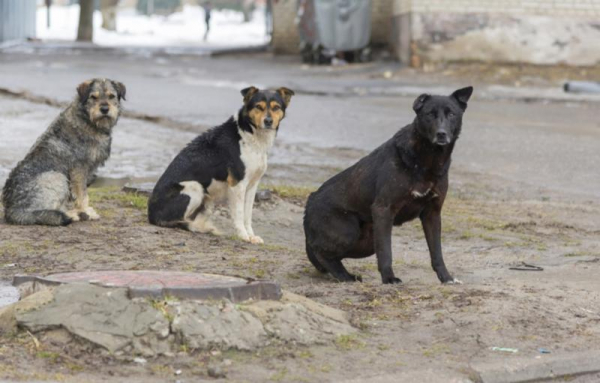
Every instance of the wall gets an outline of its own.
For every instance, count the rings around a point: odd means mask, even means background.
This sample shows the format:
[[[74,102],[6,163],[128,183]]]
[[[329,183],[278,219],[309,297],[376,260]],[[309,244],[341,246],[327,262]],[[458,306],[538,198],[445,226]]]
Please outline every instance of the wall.
[[[0,0],[0,42],[22,40],[35,37],[36,27],[36,0]]]
[[[600,0],[394,0],[394,33],[393,44],[397,56],[402,62],[419,65],[423,62],[456,61],[469,60],[503,62],[519,62],[535,64],[564,64],[585,66],[600,63]]]
[[[372,4],[371,21],[371,44],[377,46],[388,46],[390,42],[392,34],[392,20],[393,0],[371,0]]]

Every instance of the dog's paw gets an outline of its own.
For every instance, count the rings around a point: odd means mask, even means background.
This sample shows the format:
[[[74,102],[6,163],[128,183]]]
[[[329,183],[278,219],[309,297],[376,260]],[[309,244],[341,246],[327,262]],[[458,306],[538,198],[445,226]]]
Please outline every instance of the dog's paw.
[[[352,279],[352,281],[363,282],[362,276],[360,275],[349,274]]]
[[[453,284],[462,285],[463,283],[463,282],[456,278],[453,278],[443,283],[450,285],[455,285]]]
[[[360,275],[356,275],[348,273],[349,274],[333,277],[336,279],[340,282],[344,283],[351,282],[362,282],[362,278]]]
[[[246,234],[237,233],[234,237],[235,238],[245,242],[250,242],[250,237]]]
[[[383,284],[398,284],[402,283],[402,280],[400,278],[394,277],[388,277],[382,279]]]
[[[253,244],[264,244],[264,242],[262,238],[258,236],[254,235],[250,236],[249,237],[249,242]]]
[[[65,212],[66,213],[64,214],[74,222],[76,222],[80,221],[80,217],[78,212],[74,210],[72,210]]]
[[[96,211],[91,207],[87,207],[82,213],[86,214],[87,215],[89,220],[96,220],[100,219],[100,217]]]
[[[213,227],[207,232],[215,236],[223,236],[223,234],[220,230],[215,227]]]

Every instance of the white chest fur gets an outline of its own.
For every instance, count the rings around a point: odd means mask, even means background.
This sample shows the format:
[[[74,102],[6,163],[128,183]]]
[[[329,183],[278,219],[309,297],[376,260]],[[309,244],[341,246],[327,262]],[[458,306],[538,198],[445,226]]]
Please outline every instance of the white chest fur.
[[[273,146],[276,131],[272,129],[256,129],[254,134],[246,132],[240,129],[239,132],[241,136],[240,145],[240,157],[245,167],[245,179],[251,184],[257,182],[267,170],[267,157],[269,149]]]

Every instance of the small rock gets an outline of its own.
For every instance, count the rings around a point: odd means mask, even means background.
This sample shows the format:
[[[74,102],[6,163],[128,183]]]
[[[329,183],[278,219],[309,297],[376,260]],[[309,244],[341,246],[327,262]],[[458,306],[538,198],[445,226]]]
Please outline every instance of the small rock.
[[[133,359],[134,362],[139,364],[143,364],[142,365],[147,363],[147,360],[145,358],[137,357]]]
[[[182,371],[183,370],[179,369],[175,371],[174,374],[177,375],[181,375]]]
[[[140,183],[136,184],[126,184],[121,190],[127,193],[138,194],[149,196],[152,194],[154,188],[154,184],[152,183]]]
[[[260,190],[256,193],[255,200],[258,202],[263,201],[267,201],[271,199],[272,198],[272,194],[270,190],[266,189],[262,189],[264,190]]]
[[[225,366],[231,366],[233,362],[232,361],[231,359],[224,359],[222,364]]]
[[[225,372],[223,370],[220,366],[216,365],[212,365],[208,367],[207,371],[209,376],[213,378],[225,378],[226,376]]]

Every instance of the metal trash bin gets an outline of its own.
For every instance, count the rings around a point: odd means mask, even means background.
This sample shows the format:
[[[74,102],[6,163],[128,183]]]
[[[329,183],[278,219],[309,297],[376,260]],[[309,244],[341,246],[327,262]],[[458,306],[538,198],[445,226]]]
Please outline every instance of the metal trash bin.
[[[301,50],[304,62],[326,63],[338,52],[345,52],[345,58],[350,58],[350,61],[366,61],[370,59],[370,50],[368,46],[371,35],[371,0],[298,0],[298,25],[301,42]]]

